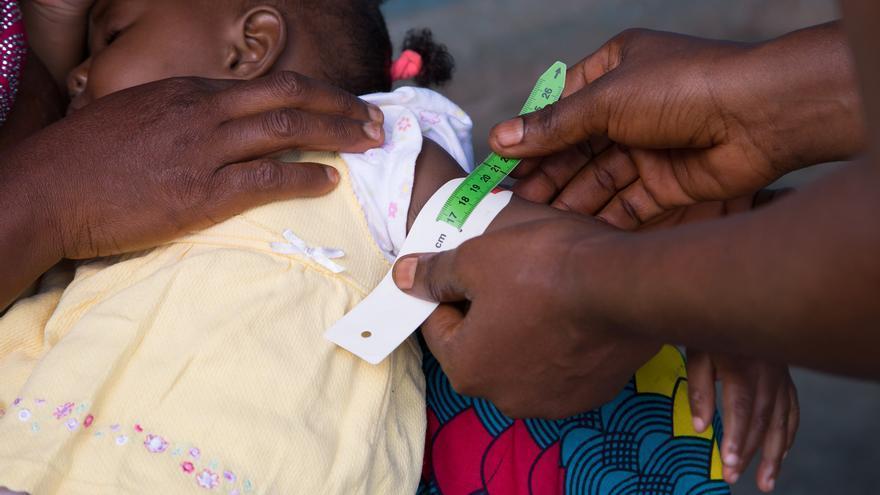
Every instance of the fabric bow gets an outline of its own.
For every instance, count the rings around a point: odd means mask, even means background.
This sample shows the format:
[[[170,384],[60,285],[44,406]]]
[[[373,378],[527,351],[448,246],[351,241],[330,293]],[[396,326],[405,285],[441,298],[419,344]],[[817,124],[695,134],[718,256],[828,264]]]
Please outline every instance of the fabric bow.
[[[335,263],[331,260],[345,257],[345,253],[338,249],[318,247],[311,247],[303,240],[297,236],[290,230],[285,230],[282,235],[288,241],[285,243],[279,243],[275,242],[271,243],[272,250],[280,254],[284,254],[303,255],[325,268],[336,274],[344,272],[345,268]]]

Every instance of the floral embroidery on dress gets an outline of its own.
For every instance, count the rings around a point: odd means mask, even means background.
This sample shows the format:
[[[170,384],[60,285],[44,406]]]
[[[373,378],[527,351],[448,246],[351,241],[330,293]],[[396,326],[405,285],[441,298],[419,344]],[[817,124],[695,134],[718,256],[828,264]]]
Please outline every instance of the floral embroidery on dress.
[[[209,462],[199,465],[203,452],[192,444],[174,443],[175,449],[170,449],[172,443],[164,436],[150,432],[145,432],[145,428],[138,422],[125,429],[121,423],[97,424],[95,415],[90,413],[88,402],[63,402],[53,410],[38,409],[48,401],[44,399],[32,399],[35,409],[25,406],[25,399],[16,398],[10,410],[0,409],[0,422],[5,416],[16,417],[21,423],[28,423],[29,430],[35,434],[41,433],[41,427],[37,419],[41,417],[48,417],[50,413],[58,422],[51,423],[72,433],[91,428],[96,431],[88,436],[95,439],[108,438],[117,446],[122,447],[142,441],[145,450],[153,454],[168,454],[175,458],[187,452],[191,459],[178,464],[185,475],[194,475],[194,480],[198,486],[212,491],[223,485],[223,490],[230,495],[238,495],[254,492],[254,483],[249,479],[241,480],[231,469],[221,470],[220,462],[213,459]]]
[[[56,419],[60,420],[69,415],[73,410],[75,404],[71,402],[68,402],[58,406],[53,413],[53,415]]]
[[[388,216],[390,219],[394,219],[397,217],[398,211],[398,204],[395,202],[393,202],[389,204],[388,212]]]
[[[204,469],[197,475],[196,480],[198,485],[203,488],[209,489],[213,489],[220,485],[220,475],[208,469]]]
[[[162,453],[166,451],[168,447],[168,442],[160,436],[151,434],[145,438],[144,444],[147,450],[152,453]]]
[[[404,132],[412,128],[412,124],[411,120],[407,117],[403,117],[398,121],[397,125],[397,129],[402,132]]]
[[[420,118],[421,122],[427,125],[431,126],[439,124],[441,120],[440,116],[434,112],[425,110],[420,112]]]

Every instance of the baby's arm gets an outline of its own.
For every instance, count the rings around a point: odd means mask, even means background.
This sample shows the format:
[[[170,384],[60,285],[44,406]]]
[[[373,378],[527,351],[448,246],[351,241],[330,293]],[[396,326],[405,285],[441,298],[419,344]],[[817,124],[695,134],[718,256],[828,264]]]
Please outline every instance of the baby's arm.
[[[414,187],[407,222],[407,231],[411,227],[422,208],[439,188],[449,181],[457,178],[464,177],[465,173],[450,155],[438,145],[432,141],[425,139],[423,149],[416,163]],[[530,202],[514,196],[509,204],[495,219],[491,224],[488,231],[492,231],[518,224],[544,219],[578,216],[572,213],[554,209],[549,206]]]

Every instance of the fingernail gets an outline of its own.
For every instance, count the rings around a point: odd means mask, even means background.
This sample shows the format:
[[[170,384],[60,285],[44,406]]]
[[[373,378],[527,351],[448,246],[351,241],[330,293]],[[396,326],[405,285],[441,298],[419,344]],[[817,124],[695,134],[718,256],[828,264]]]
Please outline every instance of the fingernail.
[[[381,139],[382,133],[382,126],[375,122],[367,122],[363,127],[365,132],[372,140],[377,141]]]
[[[522,118],[517,118],[498,125],[495,131],[495,135],[497,142],[500,146],[507,147],[514,146],[522,142],[524,134],[524,122]]]
[[[772,469],[770,470],[769,470],[765,476],[765,480],[768,491],[773,491],[775,487],[775,474]]]
[[[741,475],[737,472],[733,472],[730,476],[730,484],[736,484],[740,476]]]
[[[325,167],[325,172],[330,181],[335,184],[339,182],[340,179],[338,171],[335,168],[327,166],[329,167]]]
[[[695,431],[699,433],[703,433],[706,429],[706,425],[703,419],[702,418],[694,417],[693,420],[693,425],[695,429]]]
[[[394,271],[394,281],[401,290],[409,290],[413,288],[415,275],[418,265],[418,258],[413,257],[400,260],[397,264]]]
[[[782,459],[785,460],[786,460],[789,455],[790,451],[787,451],[783,454]]]
[[[723,459],[724,464],[730,467],[738,466],[740,461],[739,456],[736,454],[731,452],[725,455]]]
[[[384,123],[384,113],[376,106],[368,103],[368,110],[371,120],[378,123]]]

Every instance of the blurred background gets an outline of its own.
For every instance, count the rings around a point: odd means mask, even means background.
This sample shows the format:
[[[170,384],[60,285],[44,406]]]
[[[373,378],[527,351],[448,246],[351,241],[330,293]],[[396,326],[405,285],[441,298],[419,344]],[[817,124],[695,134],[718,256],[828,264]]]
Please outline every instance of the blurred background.
[[[431,27],[438,41],[447,44],[458,63],[454,82],[443,91],[469,113],[475,122],[474,142],[478,161],[488,153],[486,137],[492,125],[517,113],[537,77],[556,59],[573,64],[628,27],[643,27],[709,37],[744,41],[768,39],[801,28],[838,18],[835,0],[414,0],[388,0],[385,7],[393,41],[401,43],[408,28]],[[776,492],[786,495],[870,495],[880,493],[874,481],[880,460],[880,386],[796,370],[794,374],[802,402],[802,423],[795,448],[786,461]],[[822,165],[789,176],[779,181],[783,186],[803,187],[837,165]],[[733,489],[736,495],[758,494],[751,472]]]

